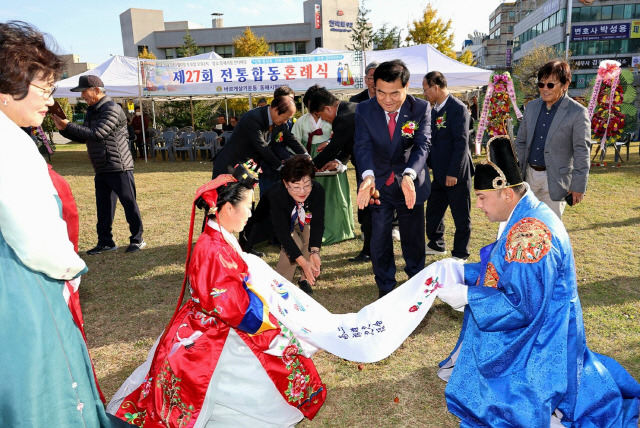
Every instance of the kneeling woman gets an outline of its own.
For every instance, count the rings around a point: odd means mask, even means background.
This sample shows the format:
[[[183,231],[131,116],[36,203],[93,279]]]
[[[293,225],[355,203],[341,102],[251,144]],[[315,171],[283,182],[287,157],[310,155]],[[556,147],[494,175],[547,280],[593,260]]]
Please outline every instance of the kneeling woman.
[[[300,354],[297,338],[281,331],[276,320],[268,311],[262,298],[252,290],[251,284],[247,282],[248,270],[237,241],[231,233],[242,231],[251,213],[254,177],[240,165],[232,175],[222,175],[198,190],[194,204],[209,209],[208,221],[189,258],[187,272],[190,298],[175,314],[159,341],[148,372],[141,384],[125,398],[115,414],[121,418],[143,427],[232,427],[285,427],[294,425],[304,417],[312,419],[324,401],[326,391],[311,359]]]

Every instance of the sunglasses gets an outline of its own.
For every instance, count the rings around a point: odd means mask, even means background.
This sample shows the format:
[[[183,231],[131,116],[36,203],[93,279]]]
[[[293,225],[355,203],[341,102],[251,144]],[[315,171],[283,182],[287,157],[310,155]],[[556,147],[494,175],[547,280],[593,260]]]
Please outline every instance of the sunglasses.
[[[557,85],[556,83],[548,82],[546,84],[542,82],[538,82],[537,85],[540,89],[541,89],[545,87],[545,84],[548,89],[552,89]]]

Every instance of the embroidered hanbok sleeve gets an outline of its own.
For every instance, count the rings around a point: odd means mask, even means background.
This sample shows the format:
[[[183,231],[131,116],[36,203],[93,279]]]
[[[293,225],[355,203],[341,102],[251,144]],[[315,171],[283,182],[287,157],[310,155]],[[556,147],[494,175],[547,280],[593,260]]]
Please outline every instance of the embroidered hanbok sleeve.
[[[191,297],[198,309],[209,316],[213,316],[233,327],[251,334],[274,328],[273,324],[269,322],[269,315],[268,308],[259,296],[254,293],[246,282],[247,274],[247,269],[246,265],[232,247],[228,245],[218,245],[207,240],[199,240],[191,259],[189,271],[189,280]]]
[[[556,282],[558,251],[553,249],[551,233],[545,224],[534,218],[525,218],[514,225],[509,231],[506,239],[499,242],[487,265],[484,278],[480,278],[481,287],[470,287],[468,291],[469,306],[476,322],[481,330],[490,332],[509,331],[527,327],[541,317],[542,309],[552,296],[553,286]]]

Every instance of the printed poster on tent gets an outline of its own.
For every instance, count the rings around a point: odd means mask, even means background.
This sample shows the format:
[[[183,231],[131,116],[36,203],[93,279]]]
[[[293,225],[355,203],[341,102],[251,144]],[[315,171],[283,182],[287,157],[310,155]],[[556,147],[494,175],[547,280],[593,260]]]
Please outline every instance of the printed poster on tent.
[[[335,54],[234,58],[199,60],[148,60],[140,61],[143,91],[143,96],[169,96],[262,93],[273,92],[277,87],[288,85],[297,92],[303,92],[315,83],[330,89],[360,89],[364,87],[361,72],[361,55],[355,51]]]

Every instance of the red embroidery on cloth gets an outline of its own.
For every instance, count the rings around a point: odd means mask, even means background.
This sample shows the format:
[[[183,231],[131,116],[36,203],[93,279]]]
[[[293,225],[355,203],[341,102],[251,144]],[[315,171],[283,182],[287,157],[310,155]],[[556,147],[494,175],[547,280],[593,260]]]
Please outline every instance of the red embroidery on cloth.
[[[497,284],[499,279],[499,276],[494,265],[490,262],[489,261],[486,271],[483,284],[486,287],[497,288]]]
[[[551,249],[552,241],[551,233],[547,226],[541,221],[537,219],[528,217],[530,218],[524,218],[515,224],[509,231],[506,241],[505,248],[506,246],[505,260],[509,262],[535,263],[542,259]]]

